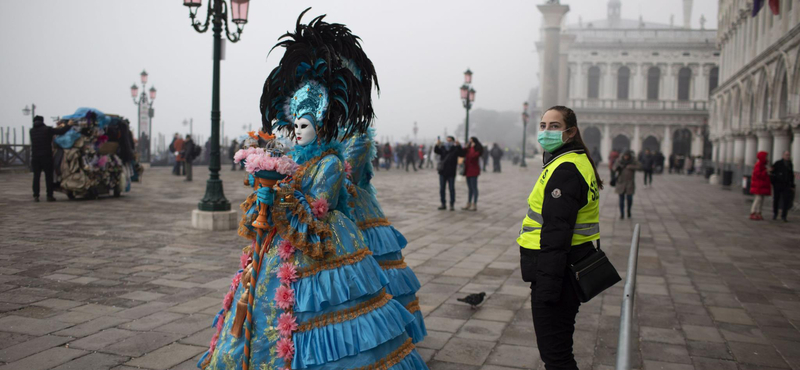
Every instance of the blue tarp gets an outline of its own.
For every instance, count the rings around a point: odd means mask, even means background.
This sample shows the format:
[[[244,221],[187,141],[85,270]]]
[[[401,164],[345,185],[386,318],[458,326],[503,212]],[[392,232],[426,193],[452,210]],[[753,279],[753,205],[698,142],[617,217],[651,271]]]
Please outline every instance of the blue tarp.
[[[81,135],[77,130],[71,129],[64,134],[56,137],[54,141],[62,148],[67,149],[72,148],[74,143]]]
[[[100,128],[104,128],[111,122],[111,118],[107,116],[102,112],[94,108],[85,107],[81,107],[76,110],[74,114],[60,117],[63,119],[81,119],[86,117],[87,113],[92,112],[96,113],[97,119],[97,124]]]

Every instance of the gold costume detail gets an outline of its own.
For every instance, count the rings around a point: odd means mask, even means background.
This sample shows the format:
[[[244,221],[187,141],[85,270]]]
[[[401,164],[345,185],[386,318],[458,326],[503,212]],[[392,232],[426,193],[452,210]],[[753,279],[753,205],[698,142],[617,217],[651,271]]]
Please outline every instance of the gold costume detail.
[[[361,303],[351,308],[322,315],[313,318],[306,322],[299,325],[297,331],[303,332],[330,325],[352,320],[362,315],[366,314],[386,305],[392,298],[391,294],[386,293],[386,289],[382,289],[380,293],[375,297],[367,301]]]

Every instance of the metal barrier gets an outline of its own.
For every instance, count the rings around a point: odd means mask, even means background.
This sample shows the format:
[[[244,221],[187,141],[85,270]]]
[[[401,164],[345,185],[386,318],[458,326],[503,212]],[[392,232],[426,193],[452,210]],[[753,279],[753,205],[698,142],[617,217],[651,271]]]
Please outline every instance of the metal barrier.
[[[631,367],[630,363],[631,341],[631,333],[635,291],[639,243],[640,235],[640,225],[636,224],[634,230],[632,239],[625,284],[624,289],[624,294],[621,307],[618,347],[616,365],[616,370],[629,370]]]

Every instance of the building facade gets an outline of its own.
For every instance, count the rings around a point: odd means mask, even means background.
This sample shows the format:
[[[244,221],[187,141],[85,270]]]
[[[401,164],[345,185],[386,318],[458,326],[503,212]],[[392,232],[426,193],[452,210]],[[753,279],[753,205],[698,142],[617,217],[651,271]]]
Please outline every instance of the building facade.
[[[606,159],[612,150],[632,150],[637,154],[647,149],[661,152],[667,158],[672,154],[683,156],[703,156],[709,110],[708,101],[710,91],[716,87],[719,55],[715,30],[695,29],[621,18],[621,0],[608,1],[606,19],[563,26],[560,43],[558,103],[572,107],[576,111],[584,140],[591,151]],[[685,10],[685,26],[691,14]],[[541,50],[544,42],[538,42],[536,48]]]
[[[796,177],[800,161],[800,46],[800,4],[793,4],[794,0],[780,0],[777,16],[767,4],[753,17],[753,0],[719,0],[719,29],[717,41],[721,48],[720,67],[720,84],[712,93],[710,101],[710,134],[713,145],[713,160],[719,173],[728,178],[736,179],[751,172],[758,151],[768,151],[771,162],[779,159],[786,150],[791,150]]]

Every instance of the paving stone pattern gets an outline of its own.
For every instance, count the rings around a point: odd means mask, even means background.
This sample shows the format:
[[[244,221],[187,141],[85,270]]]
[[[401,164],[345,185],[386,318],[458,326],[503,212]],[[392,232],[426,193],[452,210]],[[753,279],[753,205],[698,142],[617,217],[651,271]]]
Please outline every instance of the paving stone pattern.
[[[0,369],[192,369],[214,333],[210,325],[238,263],[241,248],[248,244],[233,232],[206,232],[190,229],[190,213],[204,193],[207,170],[196,167],[194,183],[185,183],[166,168],[153,168],[121,198],[70,201],[57,193],[58,203],[32,203],[30,174],[3,174],[0,178]],[[800,369],[800,220],[789,223],[748,221],[749,199],[737,190],[727,191],[705,184],[700,177],[660,175],[652,188],[637,187],[632,220],[618,220],[617,196],[610,187],[601,193],[601,222],[603,247],[624,277],[634,222],[642,225],[632,362],[637,369]],[[534,164],[526,172],[507,163],[503,174],[485,173],[480,178],[479,212],[438,211],[438,178],[432,170],[411,173],[395,170],[378,172],[374,181],[387,216],[410,241],[404,256],[423,284],[419,297],[430,335],[417,347],[432,369],[542,369],[533,329],[528,287],[521,281],[515,240],[526,205],[525,200],[540,169]],[[580,369],[612,369],[615,363],[622,287],[622,282],[579,309],[574,349]],[[248,192],[241,184],[244,174],[223,169],[226,196],[237,206]],[[455,299],[475,292],[487,292],[487,300],[476,311]],[[466,185],[457,183],[458,207],[466,201]]]

